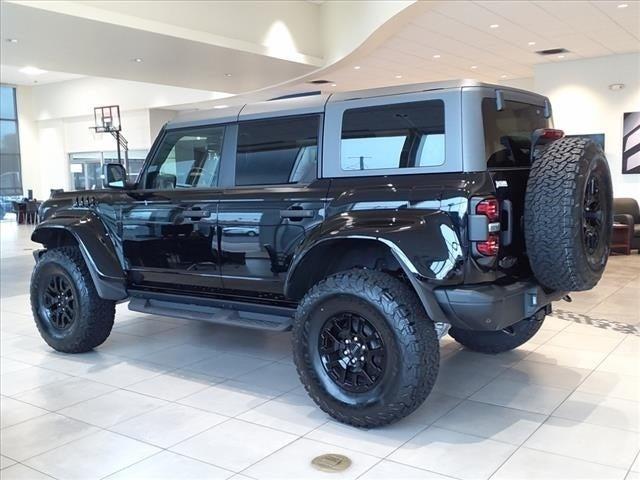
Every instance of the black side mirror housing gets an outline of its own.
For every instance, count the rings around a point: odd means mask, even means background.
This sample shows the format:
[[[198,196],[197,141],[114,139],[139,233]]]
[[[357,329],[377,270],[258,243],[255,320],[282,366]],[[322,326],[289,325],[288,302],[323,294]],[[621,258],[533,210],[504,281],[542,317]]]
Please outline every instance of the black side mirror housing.
[[[111,163],[103,165],[103,186],[107,188],[124,189],[128,187],[127,180],[127,176],[125,168],[120,164],[114,163]]]

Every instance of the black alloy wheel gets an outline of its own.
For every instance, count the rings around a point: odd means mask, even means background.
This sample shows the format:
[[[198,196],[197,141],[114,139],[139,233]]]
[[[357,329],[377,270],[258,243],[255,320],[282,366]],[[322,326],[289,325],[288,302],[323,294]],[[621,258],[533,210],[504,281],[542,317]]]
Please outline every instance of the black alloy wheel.
[[[367,392],[373,388],[383,376],[385,367],[386,355],[384,343],[379,333],[371,323],[357,313],[343,312],[329,318],[322,328],[319,338],[319,351],[323,367],[331,379],[341,388],[347,391],[357,393]]]
[[[585,187],[582,228],[583,226],[583,243],[590,263],[596,263],[600,257],[599,251],[604,235],[604,214],[602,209],[604,202],[604,193],[600,186],[599,180],[598,176],[592,174],[588,178]]]
[[[52,274],[48,284],[42,291],[42,307],[47,318],[53,327],[59,330],[68,330],[73,324],[76,317],[77,302],[71,282],[61,274]]]

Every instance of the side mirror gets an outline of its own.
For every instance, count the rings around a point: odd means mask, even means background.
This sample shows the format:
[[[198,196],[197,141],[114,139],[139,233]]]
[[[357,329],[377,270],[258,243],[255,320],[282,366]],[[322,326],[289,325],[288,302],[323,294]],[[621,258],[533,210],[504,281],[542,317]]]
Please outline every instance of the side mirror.
[[[127,177],[125,168],[120,164],[110,163],[103,166],[103,186],[106,188],[114,188],[123,189],[127,187]]]

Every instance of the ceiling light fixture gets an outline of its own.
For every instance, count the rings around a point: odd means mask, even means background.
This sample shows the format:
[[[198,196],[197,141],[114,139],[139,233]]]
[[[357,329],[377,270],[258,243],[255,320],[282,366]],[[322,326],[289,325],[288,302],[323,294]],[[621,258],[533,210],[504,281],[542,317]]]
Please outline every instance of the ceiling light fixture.
[[[224,76],[227,77],[232,77],[232,74],[230,73],[225,73]]]
[[[395,77],[397,79],[401,79],[402,77],[402,75],[398,74],[396,74]]]
[[[617,5],[617,8],[622,9],[627,8],[628,6],[628,4],[624,3]]]
[[[621,83],[616,83],[609,85],[608,88],[613,91],[619,91],[625,88],[625,84]]]
[[[565,57],[565,55],[558,55],[558,57],[556,58],[560,59],[564,59]]]
[[[331,87],[335,87],[338,85],[334,83],[333,84],[332,82]]]
[[[358,70],[362,68],[359,66],[356,66],[352,67],[356,70]]]
[[[20,68],[20,72],[29,75],[39,75],[47,72],[46,70],[40,69],[36,67],[30,66],[28,66],[21,69]]]
[[[507,76],[508,75],[504,74],[499,77],[503,79],[507,78]]]
[[[143,59],[141,58],[134,58],[132,61],[136,63],[142,63],[143,61]]]
[[[9,43],[15,44],[18,43],[18,39],[12,38],[8,38],[5,40]]]
[[[228,105],[216,105],[212,107],[215,109],[221,109],[228,108]]]
[[[536,42],[535,41],[532,41],[528,42],[529,47],[530,46],[532,46],[536,45]]]
[[[438,59],[442,57],[440,56],[442,55],[437,54],[433,55],[434,60],[435,59]]]
[[[470,67],[473,71],[474,70],[478,68],[476,65],[474,65]]]
[[[489,28],[494,29],[499,28],[499,24],[493,24],[489,25]]]

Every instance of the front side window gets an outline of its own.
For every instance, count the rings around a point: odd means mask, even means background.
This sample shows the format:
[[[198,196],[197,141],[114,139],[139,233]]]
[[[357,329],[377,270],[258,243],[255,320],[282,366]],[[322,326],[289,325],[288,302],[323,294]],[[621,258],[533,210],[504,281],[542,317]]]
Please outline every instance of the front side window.
[[[369,170],[442,166],[445,161],[445,139],[444,102],[439,100],[387,105],[346,110],[343,115],[341,149],[341,170]]]
[[[310,182],[316,178],[318,142],[319,116],[310,116],[277,118],[261,121],[249,121],[239,125],[236,165],[236,186],[260,185],[271,185]]]
[[[167,132],[161,144],[147,170],[145,180],[145,188],[151,189],[211,188],[217,186],[220,160],[221,158],[224,133],[225,128],[221,126],[180,130]]]
[[[502,168],[530,166],[531,135],[537,128],[550,128],[550,120],[544,117],[544,107],[526,103],[511,101],[505,101],[503,110],[497,111],[495,98],[484,98],[482,102],[482,110],[484,126],[485,148],[488,168]]]

